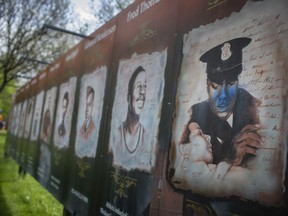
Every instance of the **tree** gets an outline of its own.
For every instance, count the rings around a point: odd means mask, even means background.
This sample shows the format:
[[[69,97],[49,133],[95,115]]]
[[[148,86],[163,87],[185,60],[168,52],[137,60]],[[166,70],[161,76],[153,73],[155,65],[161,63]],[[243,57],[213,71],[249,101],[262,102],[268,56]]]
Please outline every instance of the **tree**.
[[[69,11],[69,0],[7,0],[0,0],[0,65],[0,94],[8,83],[20,77],[26,76],[32,73],[35,73],[44,67],[38,64],[39,62],[27,60],[28,59],[33,59],[44,60],[48,62],[52,62],[56,58],[63,53],[63,45],[64,43],[63,34],[55,33],[53,39],[49,33],[49,37],[46,35],[40,34],[40,30],[44,24],[51,24],[60,26],[64,26],[68,19],[67,15]]]
[[[93,8],[95,12],[94,14],[99,20],[101,24],[103,24],[107,22],[118,13],[124,9],[133,2],[135,1],[133,0],[99,0],[99,5],[95,4],[95,0],[90,0],[90,4],[92,8]]]
[[[4,117],[4,120],[7,121],[7,118],[10,111],[10,109],[12,105],[13,101],[11,99],[16,91],[17,90],[17,86],[15,84],[16,80],[13,80],[4,88],[0,95],[0,107],[1,113]]]

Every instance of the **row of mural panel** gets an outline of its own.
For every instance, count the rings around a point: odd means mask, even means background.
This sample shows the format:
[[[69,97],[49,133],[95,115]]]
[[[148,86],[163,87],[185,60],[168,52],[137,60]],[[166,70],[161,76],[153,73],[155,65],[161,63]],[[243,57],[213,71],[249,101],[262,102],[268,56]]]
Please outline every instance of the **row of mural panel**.
[[[7,142],[7,152],[26,170],[75,215],[194,215],[276,215],[287,215],[287,108],[287,86],[288,22],[286,14],[288,6],[285,0],[261,1],[188,1],[148,0],[135,2],[117,16],[91,35],[94,39],[85,39],[50,66],[18,91],[10,115]]]

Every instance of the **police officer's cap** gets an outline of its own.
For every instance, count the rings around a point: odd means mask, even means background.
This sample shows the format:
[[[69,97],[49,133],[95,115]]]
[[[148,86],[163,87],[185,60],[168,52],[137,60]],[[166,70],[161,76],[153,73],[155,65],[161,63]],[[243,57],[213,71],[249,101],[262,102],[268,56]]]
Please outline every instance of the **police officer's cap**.
[[[200,57],[200,61],[207,63],[206,70],[207,78],[213,82],[220,84],[222,84],[225,79],[228,82],[234,81],[238,79],[238,75],[242,72],[242,49],[248,45],[251,41],[251,39],[242,37],[243,38],[236,38],[225,42],[221,44],[214,47],[206,52]]]

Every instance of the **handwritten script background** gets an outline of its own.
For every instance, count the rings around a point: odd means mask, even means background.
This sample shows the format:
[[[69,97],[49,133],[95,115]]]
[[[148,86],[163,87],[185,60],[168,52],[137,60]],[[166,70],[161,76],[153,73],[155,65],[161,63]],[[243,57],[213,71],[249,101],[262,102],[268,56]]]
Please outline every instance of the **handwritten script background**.
[[[285,176],[287,147],[287,107],[287,88],[288,20],[287,16],[288,4],[287,0],[267,0],[262,2],[248,2],[239,13],[234,13],[229,17],[191,31],[184,36],[183,59],[178,85],[176,111],[176,117],[173,127],[172,148],[176,149],[183,128],[189,117],[188,110],[192,105],[207,99],[206,86],[206,64],[199,61],[199,57],[209,49],[228,40],[238,37],[248,37],[252,39],[251,43],[243,50],[243,64],[244,68],[239,78],[239,87],[245,89],[261,101],[259,113],[262,128],[260,131],[263,141],[264,148],[259,151],[255,160],[249,164],[249,168],[229,174],[222,182],[211,182],[213,187],[204,186],[198,191],[194,189],[194,192],[216,197],[234,195],[244,198],[254,200],[266,205],[278,205],[282,203],[283,184]],[[178,151],[175,158],[171,158],[172,166],[180,164]]]

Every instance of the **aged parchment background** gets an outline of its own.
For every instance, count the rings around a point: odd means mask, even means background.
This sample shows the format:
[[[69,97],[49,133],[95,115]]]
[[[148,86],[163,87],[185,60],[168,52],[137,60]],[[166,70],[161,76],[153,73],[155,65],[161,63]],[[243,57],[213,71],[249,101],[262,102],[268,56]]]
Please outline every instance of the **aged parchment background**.
[[[66,82],[61,84],[59,88],[58,99],[56,115],[56,123],[54,129],[54,145],[60,149],[63,148],[68,148],[69,144],[70,133],[72,120],[72,116],[73,112],[75,95],[77,77],[72,77]],[[60,137],[58,131],[58,127],[61,123],[62,119],[62,115],[63,111],[62,104],[63,97],[66,91],[69,93],[69,101],[67,111],[65,116],[64,123],[66,130],[66,134],[62,137]]]
[[[93,72],[83,75],[81,81],[79,103],[77,122],[77,134],[75,144],[75,155],[81,158],[86,157],[95,157],[96,153],[98,139],[100,123],[102,112],[103,103],[105,86],[107,74],[107,66],[103,66],[96,68]],[[92,114],[92,118],[94,122],[95,126],[94,131],[90,137],[85,141],[79,134],[80,129],[82,126],[85,119],[86,101],[86,90],[88,85],[94,88],[95,95],[94,96],[94,102]]]
[[[114,165],[119,166],[127,170],[136,169],[149,171],[154,165],[155,161],[158,130],[164,87],[164,77],[167,55],[167,48],[164,51],[151,53],[152,54],[140,54],[142,55],[133,54],[130,59],[120,60],[119,64],[117,82],[115,97],[113,108],[111,125],[109,149],[113,152],[114,158],[117,153],[115,149],[117,148],[117,135],[118,129],[126,117],[128,105],[127,100],[128,84],[132,74],[137,67],[141,66],[145,69],[147,82],[146,95],[146,99],[143,111],[140,115],[140,121],[146,131],[147,138],[146,146],[150,148],[152,163],[151,165],[142,165],[137,162],[128,165],[124,165],[117,159],[113,161]],[[139,162],[141,159],[141,154],[139,157]]]
[[[37,94],[36,98],[35,107],[33,115],[32,126],[31,130],[31,134],[30,138],[32,142],[33,141],[37,140],[40,129],[40,118],[42,115],[42,109],[44,97],[44,90],[43,90]]]
[[[50,142],[52,129],[54,117],[54,112],[56,100],[57,87],[55,86],[53,87],[50,88],[50,89],[46,91],[44,107],[42,115],[41,126],[42,124],[41,129],[40,138],[47,144],[51,143]],[[45,113],[47,110],[50,110],[50,128],[48,131],[47,138],[44,134],[44,130],[43,132],[44,126],[43,128],[44,123]],[[50,104],[49,102],[50,99]]]
[[[194,104],[207,99],[206,84],[206,65],[199,60],[200,56],[209,49],[228,40],[239,37],[248,37],[252,39],[251,43],[243,50],[243,71],[239,78],[239,87],[245,89],[262,102],[259,111],[261,126],[260,134],[263,140],[263,149],[259,150],[256,159],[246,168],[237,167],[231,170],[222,181],[218,181],[207,179],[199,179],[193,184],[188,184],[189,189],[196,193],[219,197],[234,195],[247,199],[254,200],[267,205],[278,205],[282,203],[283,183],[285,177],[287,146],[286,136],[287,132],[287,97],[288,21],[287,16],[288,2],[284,0],[267,0],[263,2],[248,2],[239,13],[234,13],[229,17],[211,24],[193,30],[184,36],[183,59],[178,85],[176,108],[176,117],[173,128],[172,149],[176,149],[176,156],[171,158],[171,167],[175,167],[181,163],[177,144],[185,124],[189,117],[188,109]]]
[[[27,107],[25,123],[24,130],[24,138],[28,138],[30,134],[31,128],[32,119],[34,110],[35,103],[35,99],[36,97],[34,96],[28,99],[27,100]]]

